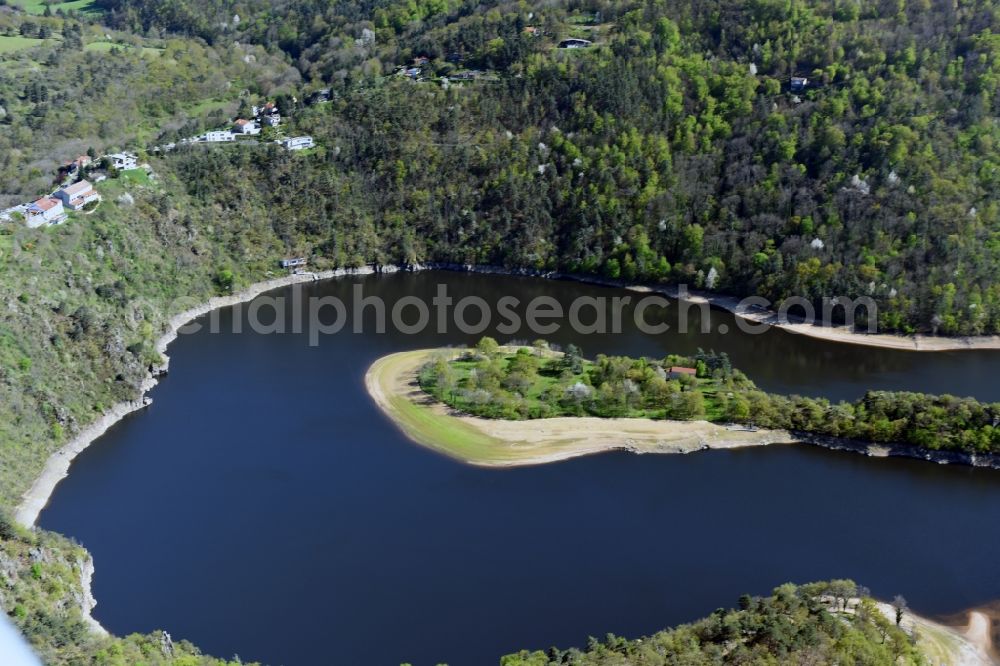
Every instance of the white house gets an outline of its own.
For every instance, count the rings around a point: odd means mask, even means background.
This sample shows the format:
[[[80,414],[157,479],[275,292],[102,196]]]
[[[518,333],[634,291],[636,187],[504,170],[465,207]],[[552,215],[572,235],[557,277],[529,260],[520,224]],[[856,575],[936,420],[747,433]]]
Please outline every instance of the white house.
[[[27,226],[31,228],[36,228],[41,226],[57,224],[62,221],[65,216],[63,202],[56,198],[52,197],[43,197],[27,205],[27,207],[24,213]]]
[[[302,150],[314,147],[315,145],[312,136],[301,136],[284,139],[279,143],[288,150]]]
[[[106,156],[111,161],[114,168],[118,170],[127,170],[137,168],[137,156],[131,153],[124,152],[120,153],[110,154]]]
[[[221,130],[217,131],[208,131],[203,136],[203,140],[206,142],[230,142],[235,140],[235,136],[231,131],[225,130]]]
[[[80,210],[87,204],[91,202],[100,200],[100,196],[93,188],[93,186],[86,179],[72,185],[57,190],[54,196],[60,200],[62,204],[74,211]]]
[[[253,120],[239,119],[234,122],[233,131],[235,134],[248,135],[256,135],[260,133],[260,128]]]
[[[264,126],[273,127],[279,126],[281,119],[280,114],[274,113],[275,114],[265,115],[260,119]]]

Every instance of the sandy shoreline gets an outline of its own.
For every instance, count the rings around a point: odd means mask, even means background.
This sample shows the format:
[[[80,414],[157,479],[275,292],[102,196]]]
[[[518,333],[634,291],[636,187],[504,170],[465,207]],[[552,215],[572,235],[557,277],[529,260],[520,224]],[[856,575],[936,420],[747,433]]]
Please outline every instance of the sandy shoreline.
[[[163,359],[162,365],[146,375],[140,386],[140,396],[136,399],[115,404],[94,421],[79,432],[66,444],[49,456],[43,469],[29,490],[25,492],[14,514],[15,521],[26,527],[33,528],[59,482],[68,475],[72,461],[110,428],[124,417],[150,404],[151,400],[146,394],[158,384],[158,377],[166,372],[169,365],[169,357],[166,353],[167,348],[177,337],[181,328],[199,317],[218,309],[247,302],[268,291],[298,284],[352,275],[363,275],[375,273],[371,267],[356,269],[341,269],[330,271],[292,275],[256,283],[233,295],[210,298],[207,302],[177,314],[169,320],[166,332],[157,340],[156,347]],[[88,557],[87,561],[81,564],[81,584],[83,592],[81,611],[84,621],[95,633],[104,634],[108,633],[91,614],[98,601],[93,597],[91,582],[94,570],[93,558]],[[397,269],[388,267],[383,272],[393,272]]]
[[[732,448],[798,441],[793,434],[780,431],[734,431],[706,422],[659,422],[654,429],[646,419],[595,419],[598,423],[577,424],[571,438],[576,444],[566,445],[566,427],[557,424],[554,428],[520,427],[508,433],[502,430],[511,426],[496,426],[494,430],[486,429],[484,435],[491,438],[517,438],[525,444],[513,455],[522,459],[472,463],[499,467],[550,462],[612,450],[626,450],[638,453],[684,453],[711,448]],[[170,360],[165,351],[184,325],[212,311],[250,301],[265,292],[298,284],[355,275],[368,275],[377,272],[371,266],[286,276],[256,283],[233,295],[211,298],[206,302],[173,316],[169,321],[166,332],[157,340],[156,348],[163,358],[163,365],[143,378],[138,399],[115,404],[51,455],[32,485],[24,494],[14,513],[15,521],[27,527],[33,527],[59,481],[66,477],[73,460],[111,427],[126,416],[149,405],[148,392],[158,384],[158,376],[166,372]],[[842,329],[778,322],[774,313],[753,313],[740,310],[736,298],[692,292],[685,300],[696,304],[703,303],[724,309],[739,317],[794,333],[834,342],[914,351],[945,351],[969,349],[1000,349],[1000,336],[972,338],[942,338],[923,336],[868,335]],[[427,264],[405,268],[390,266],[381,267],[380,272],[447,270],[561,279],[678,297],[677,288],[634,285],[594,277],[457,265]],[[83,573],[85,600],[83,609],[84,619],[97,631],[104,630],[89,614],[95,602],[89,588],[94,564],[90,560]],[[532,445],[535,451],[525,457]]]
[[[79,432],[66,444],[50,456],[41,472],[29,490],[24,493],[15,513],[16,521],[27,527],[33,527],[59,481],[66,477],[73,459],[116,423],[129,414],[146,406],[150,403],[147,393],[159,383],[157,377],[166,371],[170,361],[166,353],[168,345],[176,339],[181,328],[199,317],[218,309],[247,302],[268,291],[297,284],[353,275],[364,275],[373,273],[374,269],[366,268],[340,270],[292,275],[256,283],[237,293],[229,296],[213,297],[206,302],[176,315],[169,320],[166,332],[157,340],[156,348],[164,360],[157,372],[148,374],[140,386],[140,396],[135,400],[115,404],[97,419]],[[384,270],[392,273],[395,269],[390,267]]]
[[[521,270],[498,267],[435,263],[414,266],[412,270],[443,270],[563,280],[595,285],[619,288],[639,293],[656,294],[695,305],[706,305],[724,310],[754,326],[765,326],[825,341],[887,349],[922,352],[972,350],[1000,350],[1000,336],[978,336],[944,337],[919,334],[911,336],[883,333],[862,333],[843,326],[822,326],[781,320],[776,312],[743,306],[740,298],[696,290],[689,290],[682,296],[677,285],[644,285],[593,276],[545,271]]]
[[[974,610],[966,612],[967,626],[951,626],[922,616],[906,609],[899,627],[908,634],[916,638],[918,647],[930,663],[945,666],[992,666],[997,663],[993,655],[992,640],[989,631],[989,618],[980,611]],[[889,603],[877,602],[877,609],[891,622],[895,622],[895,608]]]
[[[1000,349],[1000,336],[950,338],[858,333],[845,328],[825,327],[778,321],[776,313],[751,311],[741,307],[738,298],[691,291],[684,300],[693,304],[705,304],[723,309],[754,324],[770,326],[792,333],[832,342],[913,351],[946,351],[980,349]],[[155,375],[149,374],[140,387],[140,397],[135,400],[118,403],[78,433],[73,439],[51,455],[32,487],[24,494],[15,514],[16,521],[26,526],[33,526],[56,485],[67,473],[73,459],[109,428],[127,415],[148,405],[146,394],[158,383]],[[218,309],[249,301],[264,292],[296,284],[352,275],[372,274],[376,271],[370,267],[364,267],[287,276],[256,283],[236,294],[212,298],[207,302],[171,317],[167,331],[157,342],[156,348],[164,358],[163,371],[170,360],[165,353],[168,346],[177,336],[179,329],[196,318]],[[502,268],[429,263],[405,269],[415,272],[426,270],[445,270],[569,280],[583,283],[617,287],[641,293],[656,293],[675,299],[679,299],[678,288],[670,286],[630,285],[626,282],[596,277],[534,271],[521,271]],[[385,274],[405,270],[393,265],[381,268]]]
[[[726,449],[799,442],[793,434],[780,430],[745,430],[702,421],[675,421],[634,418],[563,417],[529,420],[484,419],[458,412],[426,395],[417,385],[416,376],[420,366],[437,350],[417,350],[387,355],[377,360],[366,373],[365,384],[372,399],[389,418],[417,443],[465,463],[485,467],[511,467],[543,464],[611,451],[626,451],[639,454],[669,454],[688,453],[710,449]]]

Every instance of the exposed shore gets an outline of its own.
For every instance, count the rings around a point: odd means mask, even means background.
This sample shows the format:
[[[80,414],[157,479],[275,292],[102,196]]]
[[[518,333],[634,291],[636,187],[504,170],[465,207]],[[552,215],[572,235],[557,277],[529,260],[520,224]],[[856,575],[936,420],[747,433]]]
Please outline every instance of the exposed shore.
[[[612,450],[625,450],[637,453],[683,453],[712,448],[732,448],[804,441],[800,436],[782,431],[738,431],[707,422],[651,422],[645,419],[586,419],[564,419],[576,425],[553,423],[551,427],[523,426],[516,422],[468,431],[477,434],[479,442],[494,444],[500,440],[523,442],[498,459],[477,462],[475,454],[464,461],[489,466],[507,466],[539,464]],[[184,325],[214,310],[247,302],[265,292],[298,284],[354,275],[367,275],[377,272],[372,266],[292,275],[256,283],[233,295],[212,298],[171,318],[166,331],[155,344],[164,362],[143,379],[136,399],[115,404],[76,434],[69,442],[50,455],[31,487],[25,492],[13,515],[17,523],[33,528],[59,482],[67,476],[73,459],[124,417],[151,404],[147,393],[158,384],[158,377],[166,372],[170,360],[165,351]],[[795,333],[829,341],[895,349],[923,351],[944,351],[968,349],[1000,349],[1000,337],[950,338],[923,336],[866,335],[841,328],[825,328],[777,321],[776,314],[741,311],[736,298],[693,292],[685,300],[725,309],[740,317]],[[447,270],[571,280],[679,298],[675,287],[630,285],[595,277],[445,264],[428,264],[409,267],[381,266],[379,272]],[[90,561],[83,576],[85,600],[82,605],[85,620],[97,631],[104,631],[89,613],[95,603],[88,584],[94,567]],[[858,450],[869,455],[913,455],[904,451],[885,453],[873,447],[859,448],[850,443],[828,443],[812,441],[822,446]],[[477,419],[449,413],[445,414],[468,430]],[[448,453],[408,432],[414,439],[444,453]],[[369,380],[373,370],[365,380],[374,399],[379,400]],[[1000,467],[1000,461],[990,461],[989,466]],[[962,462],[966,460],[935,460],[939,462]]]
[[[464,414],[435,400],[420,389],[417,379],[418,368],[434,354],[448,351],[431,349],[396,353],[378,359],[365,374],[366,388],[377,405],[412,439],[424,446],[466,463],[480,466],[503,467],[543,464],[596,453],[617,450],[639,453],[688,453],[701,450],[736,448],[782,443],[802,443],[874,457],[902,457],[937,463],[1000,469],[1000,456],[993,454],[975,454],[953,451],[937,451],[898,444],[879,444],[800,432],[762,429],[751,431],[704,421],[675,421],[638,418],[561,417],[527,420],[488,419]]]
[[[831,342],[897,350],[922,352],[972,350],[1000,350],[1000,336],[976,336],[946,337],[917,334],[912,336],[883,333],[870,334],[853,330],[845,326],[826,326],[802,323],[782,319],[776,312],[742,305],[740,298],[692,289],[682,295],[676,285],[643,285],[593,276],[544,271],[507,269],[498,267],[435,263],[429,263],[413,267],[413,271],[430,269],[555,279],[620,288],[640,293],[657,294],[695,305],[705,305],[725,310],[755,327],[762,326],[772,327],[794,334]]]
[[[176,339],[181,328],[199,317],[218,309],[248,302],[265,292],[297,284],[346,276],[371,274],[375,272],[371,267],[354,269],[341,269],[330,271],[292,275],[256,283],[232,295],[211,298],[206,302],[177,314],[169,320],[166,332],[156,341],[156,348],[163,359],[162,365],[147,375],[140,386],[140,396],[136,399],[115,404],[93,422],[79,432],[66,444],[49,457],[43,469],[29,490],[25,492],[15,512],[16,521],[26,527],[33,527],[41,511],[48,502],[55,487],[67,474],[73,459],[122,418],[150,404],[147,394],[158,382],[158,377],[166,372],[169,365],[169,358],[166,353],[168,346]],[[396,272],[394,267],[385,267],[382,272]]]
[[[684,299],[689,302],[722,308],[745,320],[782,329],[788,332],[833,342],[914,351],[947,351],[977,349],[1000,349],[1000,336],[989,336],[954,338],[859,333],[842,327],[825,327],[779,321],[775,313],[750,311],[740,306],[739,298],[692,291]],[[140,396],[135,400],[115,404],[50,456],[41,472],[16,509],[15,518],[21,525],[33,526],[58,482],[67,475],[72,460],[112,426],[127,415],[148,405],[147,393],[157,384],[156,373],[150,373],[140,386]],[[373,274],[375,270],[369,267],[292,275],[256,283],[236,294],[211,298],[205,303],[171,317],[167,330],[157,342],[157,349],[165,359],[161,371],[165,371],[169,360],[165,353],[168,346],[176,337],[180,328],[195,319],[214,310],[246,302],[267,291],[302,283],[351,275]],[[570,280],[585,283],[618,287],[642,293],[656,293],[676,299],[680,297],[676,287],[632,285],[622,281],[586,276],[527,270],[514,270],[485,266],[429,263],[405,268],[387,266],[380,268],[382,272],[391,273],[399,271],[446,270]]]
[[[989,618],[981,611],[973,610],[966,613],[968,623],[966,627],[949,626],[905,610],[900,626],[906,632],[917,639],[917,646],[932,664],[947,666],[992,666],[997,663],[994,655],[992,641],[989,630]],[[878,610],[890,621],[895,623],[895,608],[886,602],[877,602]]]
[[[799,439],[788,431],[732,429],[705,421],[675,421],[634,418],[561,417],[521,421],[480,418],[463,414],[433,399],[421,390],[417,382],[417,373],[420,367],[436,350],[418,350],[393,354],[380,358],[369,368],[365,378],[366,387],[376,404],[412,439],[424,446],[465,463],[487,467],[508,467],[544,464],[609,451],[627,451],[635,453],[687,453],[709,449],[727,449],[795,442]]]

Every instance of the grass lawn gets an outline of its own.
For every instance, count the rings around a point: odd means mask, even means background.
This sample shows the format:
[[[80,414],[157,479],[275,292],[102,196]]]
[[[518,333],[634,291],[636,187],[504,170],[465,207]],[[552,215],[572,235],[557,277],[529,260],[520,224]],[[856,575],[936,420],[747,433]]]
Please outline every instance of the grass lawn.
[[[85,50],[99,52],[107,52],[116,46],[124,48],[129,48],[128,45],[123,45],[105,41],[88,42],[85,46]]]
[[[62,2],[53,2],[47,3],[43,0],[15,0],[14,5],[20,5],[28,13],[39,15],[43,14],[46,4],[50,4],[52,13],[61,8],[65,13],[73,10],[88,13],[99,13],[100,9],[94,6],[94,0],[70,0]]]
[[[192,117],[197,117],[212,111],[219,109],[226,109],[232,106],[235,108],[235,100],[205,100],[192,105],[188,109],[188,115]]]
[[[490,460],[504,444],[496,439],[488,436],[470,425],[433,409],[426,401],[415,401],[403,394],[398,381],[404,376],[412,372],[424,362],[428,355],[426,349],[421,351],[396,354],[378,360],[369,370],[366,382],[379,388],[384,401],[383,406],[401,429],[416,442],[450,456],[466,460]]]
[[[0,36],[0,54],[9,53],[34,47],[41,45],[47,41],[42,39],[30,38],[19,36]]]
[[[118,48],[124,50],[136,48],[131,45],[106,41],[96,41],[86,44],[85,50],[93,52],[106,53],[110,52],[114,48]],[[145,56],[159,57],[163,55],[165,49],[152,47],[142,47],[142,54]]]
[[[151,186],[152,182],[146,170],[141,168],[127,170],[119,172],[119,180],[123,181],[124,184],[129,185]]]

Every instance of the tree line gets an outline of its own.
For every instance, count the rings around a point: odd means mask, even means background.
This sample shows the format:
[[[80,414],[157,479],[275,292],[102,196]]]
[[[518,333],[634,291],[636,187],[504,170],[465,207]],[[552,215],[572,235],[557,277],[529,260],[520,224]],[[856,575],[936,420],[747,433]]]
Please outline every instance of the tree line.
[[[438,399],[465,412],[489,418],[524,419],[564,416],[633,417],[691,420],[701,419],[885,444],[899,444],[925,449],[980,454],[1000,454],[1000,404],[985,404],[971,398],[904,392],[870,391],[857,401],[832,403],[827,399],[772,394],[759,390],[747,376],[733,367],[725,353],[701,352],[695,357],[668,356],[662,360],[600,355],[592,362],[584,360],[573,344],[561,353],[553,353],[543,341],[511,352],[501,349],[492,338],[483,338],[475,349],[453,361],[440,356],[427,364],[420,373],[421,386]]]

